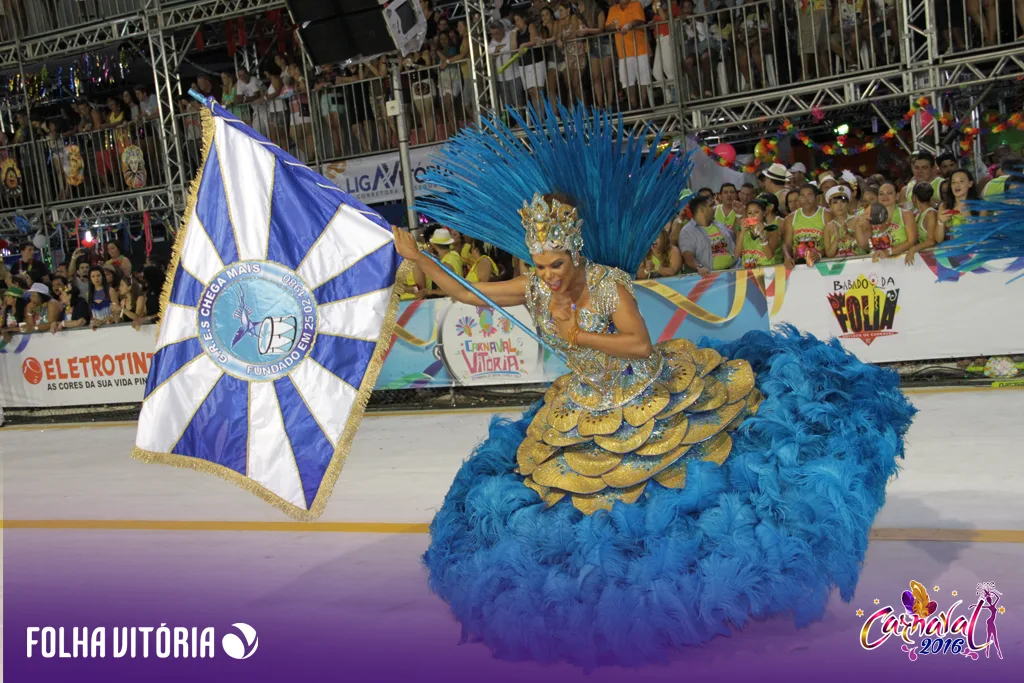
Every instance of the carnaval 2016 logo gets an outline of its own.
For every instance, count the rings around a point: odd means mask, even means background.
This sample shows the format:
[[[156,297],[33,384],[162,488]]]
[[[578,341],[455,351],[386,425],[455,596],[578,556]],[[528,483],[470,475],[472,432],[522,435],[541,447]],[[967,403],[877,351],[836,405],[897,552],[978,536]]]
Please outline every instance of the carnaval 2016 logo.
[[[457,321],[456,326],[458,337],[462,337],[459,352],[470,375],[497,374],[516,375],[527,369],[521,346],[515,334],[516,330],[510,321],[487,308],[476,308],[476,316],[464,316]]]
[[[896,285],[894,278],[860,275],[856,280],[844,282],[839,280],[834,281],[833,287],[835,291],[828,295],[828,302],[841,330],[840,338],[857,338],[870,346],[877,338],[898,334],[893,328],[899,308],[898,303],[900,290]]]
[[[976,660],[981,656],[1003,658],[996,621],[998,616],[1005,613],[1005,606],[999,605],[1002,595],[992,582],[978,583],[976,591],[976,599],[965,606],[963,612],[957,613],[964,603],[964,599],[956,599],[947,609],[941,610],[924,585],[912,579],[909,590],[902,592],[900,608],[885,606],[868,615],[861,629],[860,642],[863,649],[872,650],[879,648],[893,636],[898,636],[902,643],[902,650],[912,662],[920,657],[939,655],[957,655]],[[957,598],[958,592],[953,590],[950,597]],[[857,610],[857,616],[864,616],[864,610]],[[938,592],[940,587],[935,586],[933,591]]]

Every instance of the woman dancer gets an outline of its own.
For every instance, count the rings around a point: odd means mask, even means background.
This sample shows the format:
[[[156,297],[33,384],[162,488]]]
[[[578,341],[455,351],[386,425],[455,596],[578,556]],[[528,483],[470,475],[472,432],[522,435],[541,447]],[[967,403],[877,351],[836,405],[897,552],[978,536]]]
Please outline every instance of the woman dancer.
[[[979,602],[983,608],[989,611],[990,615],[986,621],[986,642],[985,655],[987,659],[989,657],[993,646],[999,659],[1003,658],[1000,649],[995,621],[998,613],[997,608],[1001,593],[995,589],[994,584],[990,582],[978,583],[977,593],[979,597]]]
[[[535,270],[509,282],[479,283],[479,291],[500,306],[525,305],[544,342],[565,355],[569,369],[521,419],[492,421],[489,435],[462,467],[431,527],[432,542],[425,556],[432,589],[450,605],[467,639],[483,640],[501,658],[636,666],[663,659],[683,645],[699,644],[756,619],[787,614],[802,626],[822,616],[834,586],[849,601],[856,585],[872,520],[880,507],[914,410],[900,393],[895,373],[862,364],[836,344],[825,344],[789,329],[775,335],[757,331],[733,342],[675,340],[653,344],[631,281],[655,236],[675,212],[689,172],[689,161],[669,161],[666,154],[645,154],[647,130],[629,134],[604,115],[560,109],[564,130],[554,125],[533,132],[514,110],[508,113],[527,138],[522,142],[498,119],[460,133],[441,150],[440,170],[427,173],[436,193],[421,200],[419,210],[467,235],[481,239],[535,266]],[[456,300],[483,306],[477,295],[420,253],[409,234],[395,227],[395,246]]]

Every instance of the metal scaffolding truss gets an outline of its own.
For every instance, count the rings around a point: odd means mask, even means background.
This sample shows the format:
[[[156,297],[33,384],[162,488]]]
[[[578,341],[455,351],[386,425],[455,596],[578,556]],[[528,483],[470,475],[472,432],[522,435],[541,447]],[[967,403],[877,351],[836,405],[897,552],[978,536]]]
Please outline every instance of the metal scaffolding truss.
[[[66,55],[84,52],[120,42],[127,39],[145,37],[147,32],[147,18],[161,17],[165,30],[176,30],[252,14],[269,10],[286,8],[284,0],[203,0],[199,2],[163,7],[158,0],[153,0],[146,9],[145,13],[87,24],[53,33],[36,36],[17,43],[0,46],[0,69],[17,68],[19,63],[28,64]]]
[[[19,67],[19,45],[12,43],[0,45],[0,69],[15,69]]]
[[[190,4],[158,9],[157,11],[163,19],[165,29],[176,29],[243,16],[275,9],[285,9],[285,0],[204,0],[206,1]]]
[[[168,201],[167,192],[162,188],[155,188],[145,192],[89,200],[49,207],[46,213],[53,224],[73,224],[76,218],[89,221],[116,216],[142,213],[147,211],[152,212],[167,211],[173,208]]]
[[[1024,80],[1024,45],[1002,51],[958,59],[946,59],[935,69],[939,79],[932,85],[937,89],[964,88],[977,85],[986,85],[993,82],[1011,79]]]
[[[142,214],[143,212],[166,213],[176,210],[168,201],[166,190],[162,188],[154,188],[147,191],[133,194],[83,200],[49,207],[45,209],[38,207],[22,209],[15,213],[0,214],[0,234],[18,234],[20,230],[15,218],[23,218],[29,221],[30,232],[42,231],[46,232],[50,225],[73,225],[77,219],[91,221]]]
[[[488,0],[474,0],[467,3],[468,15],[466,19],[468,32],[470,59],[473,73],[471,80],[476,124],[493,109],[497,99],[495,88],[495,76],[488,53],[488,33],[486,26],[488,11]]]
[[[683,107],[691,121],[691,127],[697,130],[719,130],[735,127],[755,125],[769,126],[787,119],[809,114],[814,110],[828,111],[842,109],[890,99],[907,97],[901,71],[893,70],[888,72],[847,76],[844,80],[813,85],[791,86],[771,92],[763,92],[723,102],[702,102],[684,103]]]
[[[22,209],[15,213],[0,214],[0,235],[16,235],[20,233],[20,229],[16,222],[16,218],[23,218],[29,221],[31,231],[43,230],[45,221],[43,211],[38,206],[30,209]]]
[[[104,23],[84,26],[48,35],[38,36],[21,43],[22,57],[23,63],[33,63],[65,55],[79,53],[132,38],[144,37],[146,30],[144,16],[132,16],[117,19]]]
[[[189,180],[185,168],[177,117],[175,117],[176,106],[181,90],[177,72],[182,54],[173,33],[162,27],[163,16],[146,17],[153,25],[148,33],[150,57],[158,105],[158,110],[162,133],[159,137],[164,166],[164,175],[168,200],[173,205],[183,204]]]

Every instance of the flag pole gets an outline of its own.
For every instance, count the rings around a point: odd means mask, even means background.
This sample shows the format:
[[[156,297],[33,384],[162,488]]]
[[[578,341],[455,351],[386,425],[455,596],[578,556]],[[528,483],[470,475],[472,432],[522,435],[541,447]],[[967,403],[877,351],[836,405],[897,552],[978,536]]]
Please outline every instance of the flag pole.
[[[543,340],[534,330],[501,307],[458,274],[451,271],[439,260],[433,255],[427,252],[421,252],[444,270],[446,274],[454,278],[464,287],[483,301],[489,307],[502,314],[512,323],[516,325],[542,346],[565,363],[568,364],[568,360],[564,354]]]
[[[400,59],[394,56],[389,62],[389,71],[391,79],[392,93],[394,98],[389,104],[394,103],[396,111],[395,115],[397,132],[399,144],[399,154],[402,179],[403,197],[406,203],[408,230],[412,232],[418,228],[418,217],[414,207],[414,182],[410,151],[408,126],[403,103],[402,90],[402,83],[400,71]]]
[[[190,88],[188,92],[189,95],[201,103],[210,107],[212,98],[204,96],[195,90]]]

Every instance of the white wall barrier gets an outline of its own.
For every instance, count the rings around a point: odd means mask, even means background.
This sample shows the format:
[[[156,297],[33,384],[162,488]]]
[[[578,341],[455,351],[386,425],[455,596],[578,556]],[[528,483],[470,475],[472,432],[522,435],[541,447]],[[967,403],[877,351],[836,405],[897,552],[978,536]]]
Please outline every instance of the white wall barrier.
[[[155,325],[149,325],[137,330],[128,325],[87,329],[13,336],[0,353],[0,404],[4,407],[41,407],[110,404],[138,402],[142,400],[155,344]]]

